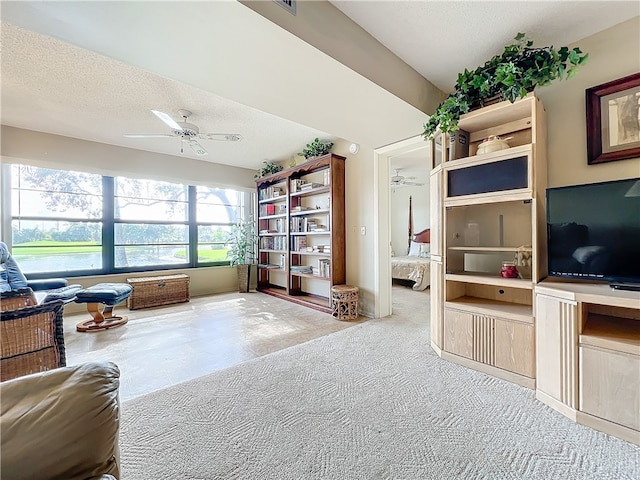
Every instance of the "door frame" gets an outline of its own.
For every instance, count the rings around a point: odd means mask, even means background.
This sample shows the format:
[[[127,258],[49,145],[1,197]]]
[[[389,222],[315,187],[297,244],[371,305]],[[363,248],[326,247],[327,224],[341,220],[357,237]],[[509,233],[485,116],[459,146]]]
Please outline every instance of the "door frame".
[[[374,256],[376,263],[374,270],[375,280],[375,319],[392,315],[392,300],[391,255],[391,159],[396,156],[413,152],[418,150],[425,149],[427,154],[425,158],[427,162],[430,146],[422,136],[418,135],[374,150],[374,194],[376,209],[374,217],[374,228],[377,234],[374,243]]]

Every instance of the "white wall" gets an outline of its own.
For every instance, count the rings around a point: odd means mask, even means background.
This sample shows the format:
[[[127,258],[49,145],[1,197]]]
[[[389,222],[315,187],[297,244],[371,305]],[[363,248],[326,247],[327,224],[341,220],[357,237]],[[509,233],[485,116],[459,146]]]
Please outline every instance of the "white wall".
[[[408,246],[409,199],[412,198],[413,223],[413,233],[419,232],[430,227],[430,214],[429,216],[430,202],[429,188],[426,183],[424,186],[401,187],[391,191],[391,243],[395,255],[406,255]]]
[[[1,129],[2,142],[0,148],[2,161],[8,163],[22,163],[51,168],[65,168],[104,175],[120,175],[166,181],[179,181],[195,185],[205,185],[251,191],[255,191],[254,170],[246,169],[176,156],[165,155],[122,147],[10,127],[3,125]]]
[[[640,176],[640,158],[623,160],[594,165],[587,165],[585,89],[593,87],[640,71],[640,16],[577,42],[570,47],[577,46],[589,54],[588,62],[579,69],[576,76],[567,81],[558,81],[536,91],[547,111],[548,135],[548,187],[587,183],[628,178]]]

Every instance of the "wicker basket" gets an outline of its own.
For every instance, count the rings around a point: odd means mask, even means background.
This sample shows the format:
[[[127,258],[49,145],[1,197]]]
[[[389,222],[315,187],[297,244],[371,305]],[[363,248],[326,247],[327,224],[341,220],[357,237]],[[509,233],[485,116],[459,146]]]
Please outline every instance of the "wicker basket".
[[[128,278],[127,281],[134,289],[128,299],[128,307],[130,310],[185,302],[190,300],[189,286],[190,278],[187,274],[176,274],[172,275],[158,276],[150,277]]]

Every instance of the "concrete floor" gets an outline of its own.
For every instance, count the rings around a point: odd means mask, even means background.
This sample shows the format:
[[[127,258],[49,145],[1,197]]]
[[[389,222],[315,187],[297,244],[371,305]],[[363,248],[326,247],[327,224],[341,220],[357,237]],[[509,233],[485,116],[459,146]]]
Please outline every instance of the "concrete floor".
[[[354,321],[340,321],[326,314],[260,293],[254,292],[245,294],[233,293],[194,298],[187,303],[135,310],[130,310],[121,306],[115,308],[114,313],[128,316],[129,322],[122,326],[106,330],[77,333],[76,324],[90,318],[88,313],[65,315],[64,323],[67,365],[72,365],[92,360],[105,360],[115,362],[121,370],[121,400],[127,400],[146,393],[195,378],[279,350],[344,329],[366,320],[364,316]]]
[[[193,298],[187,303],[135,310],[130,310],[120,305],[113,313],[128,316],[129,322],[125,325],[107,330],[80,333],[76,331],[76,324],[90,318],[88,313],[65,315],[64,322],[67,365],[72,365],[93,360],[103,360],[115,362],[121,370],[120,396],[123,401],[175,384],[195,378],[362,323],[368,319],[363,317],[353,321],[340,321],[327,314],[261,293],[232,293]],[[417,313],[429,311],[430,289],[418,293],[407,286],[393,284],[393,311],[410,318]]]

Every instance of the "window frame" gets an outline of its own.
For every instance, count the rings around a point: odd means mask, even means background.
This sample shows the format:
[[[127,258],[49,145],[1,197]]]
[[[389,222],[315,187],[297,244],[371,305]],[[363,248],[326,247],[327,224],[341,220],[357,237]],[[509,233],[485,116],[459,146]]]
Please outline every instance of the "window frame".
[[[102,243],[102,268],[51,272],[27,273],[28,277],[33,279],[59,277],[76,277],[136,273],[148,271],[157,271],[226,266],[230,266],[230,261],[201,262],[198,258],[198,227],[212,225],[232,226],[236,222],[198,222],[196,218],[197,204],[197,186],[184,183],[179,184],[187,187],[187,221],[160,221],[144,220],[144,224],[175,225],[187,225],[188,242],[185,246],[188,252],[189,261],[181,263],[163,264],[128,267],[115,267],[115,224],[138,224],[143,221],[116,219],[114,210],[115,198],[115,177],[135,178],[124,175],[110,176],[102,175],[102,218],[81,218],[21,216],[14,216],[11,205],[13,186],[11,181],[12,167],[27,164],[15,163],[2,165],[2,219],[3,231],[8,231],[9,242],[5,242],[11,247],[13,242],[13,224],[15,220],[29,221],[33,220],[66,221],[73,223],[102,223],[101,239]],[[221,188],[238,192],[240,203],[237,207],[242,217],[249,218],[255,208],[255,192],[250,192],[244,189],[237,189],[207,185],[210,188]],[[73,171],[75,170],[47,167],[40,168],[62,171]]]

